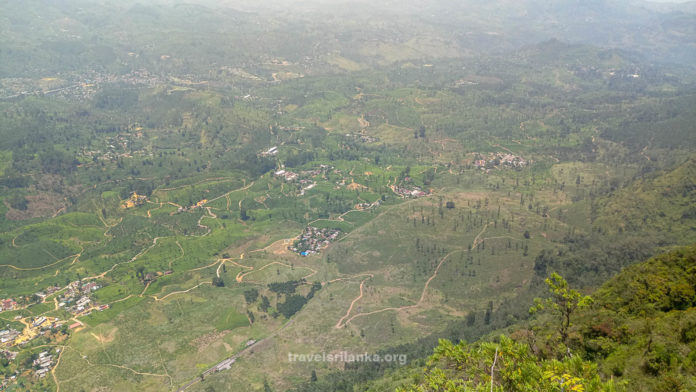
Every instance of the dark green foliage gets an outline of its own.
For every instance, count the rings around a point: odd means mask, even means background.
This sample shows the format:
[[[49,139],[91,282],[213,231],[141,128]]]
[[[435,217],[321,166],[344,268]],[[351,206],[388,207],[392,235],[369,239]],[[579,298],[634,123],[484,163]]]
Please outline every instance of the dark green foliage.
[[[696,363],[686,355],[695,336],[696,314],[696,246],[689,246],[663,254],[627,268],[609,281],[593,295],[595,303],[590,309],[578,310],[574,327],[570,327],[570,348],[574,353],[596,362],[604,376],[623,377],[629,384],[629,389],[639,391],[666,390],[681,390],[694,382],[692,375],[696,368]],[[550,341],[548,347],[554,347]],[[550,328],[545,324],[542,328]]]
[[[298,286],[304,283],[303,281],[289,281],[285,282],[276,282],[268,284],[268,288],[272,291],[279,294],[287,294],[285,295],[293,294]]]
[[[656,311],[667,312],[674,310],[684,310],[696,306],[696,247],[687,247],[653,258],[646,262],[630,267],[607,283],[603,289],[597,292],[603,303],[615,310],[635,315],[651,314]]]
[[[322,286],[321,282],[315,281],[312,285],[306,297],[307,300],[309,300],[314,297],[315,293],[322,288]]]
[[[40,154],[40,159],[43,170],[47,173],[60,174],[66,174],[74,170],[78,162],[71,155],[59,150],[49,149],[49,150]]]
[[[300,295],[295,294],[293,295],[288,295],[284,302],[278,303],[277,307],[279,313],[280,313],[287,318],[291,317],[300,310],[306,304],[307,300],[306,298]]]
[[[695,132],[687,132],[685,125],[689,124],[693,125],[696,120],[696,113],[686,108],[693,108],[696,103],[696,97],[687,95],[682,97],[674,98],[656,104],[644,105],[640,107],[617,126],[609,128],[603,132],[603,136],[615,141],[621,140],[637,151],[641,146],[650,143],[667,148],[675,148],[686,145],[693,146],[696,142]],[[662,132],[654,133],[654,129],[661,129]]]
[[[100,109],[115,110],[127,110],[134,107],[138,104],[138,92],[136,89],[127,87],[124,85],[112,85],[102,90],[95,98],[95,107]]]
[[[250,304],[256,301],[259,296],[259,293],[257,289],[253,289],[246,290],[244,291],[244,295],[246,303]]]
[[[136,269],[136,277],[142,280],[145,276],[145,267],[143,266],[138,266]]]
[[[6,199],[12,208],[20,210],[27,210],[28,206],[28,202],[27,200],[23,195],[19,194],[16,194],[11,196]]]
[[[270,306],[270,302],[268,298],[268,297],[262,295],[261,298],[261,304],[260,302],[259,307],[262,311],[266,312]]]
[[[29,184],[29,177],[9,177],[7,178],[0,178],[0,186],[5,186],[9,188],[26,188]]]
[[[285,158],[285,165],[288,167],[297,167],[302,165],[315,159],[315,154],[312,152],[301,152],[297,153],[293,152],[293,153]]]

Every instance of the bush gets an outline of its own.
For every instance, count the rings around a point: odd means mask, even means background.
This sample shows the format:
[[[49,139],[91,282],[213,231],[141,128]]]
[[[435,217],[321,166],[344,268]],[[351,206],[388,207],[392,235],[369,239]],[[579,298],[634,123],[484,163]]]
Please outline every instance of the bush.
[[[15,209],[24,211],[28,209],[28,202],[24,196],[22,195],[15,195],[8,197],[7,201],[11,207]]]

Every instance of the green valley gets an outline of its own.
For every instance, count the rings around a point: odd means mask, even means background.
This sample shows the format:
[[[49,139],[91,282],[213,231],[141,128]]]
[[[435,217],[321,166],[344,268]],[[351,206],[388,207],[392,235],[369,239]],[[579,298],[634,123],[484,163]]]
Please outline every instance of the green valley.
[[[313,391],[644,390],[685,391],[693,389],[693,245],[696,241],[696,150],[693,10],[687,5],[660,6],[636,1],[550,2],[497,0],[490,3],[325,1],[174,1],[101,3],[90,0],[47,2],[0,3],[0,271],[0,391]],[[558,293],[593,300],[572,305],[572,323],[558,331]],[[377,356],[391,360],[345,361],[347,355]],[[553,300],[531,314],[535,297]]]

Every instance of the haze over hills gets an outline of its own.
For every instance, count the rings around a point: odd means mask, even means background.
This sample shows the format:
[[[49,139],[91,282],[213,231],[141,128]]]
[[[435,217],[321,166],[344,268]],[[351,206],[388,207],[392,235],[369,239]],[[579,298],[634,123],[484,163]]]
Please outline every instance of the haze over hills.
[[[60,67],[64,70],[82,70],[96,66],[112,70],[145,66],[158,68],[161,55],[173,56],[179,70],[193,67],[198,73],[210,64],[238,64],[261,61],[260,53],[270,56],[283,56],[297,60],[308,56],[322,63],[336,53],[354,62],[372,65],[430,57],[458,57],[480,53],[497,53],[553,38],[569,42],[585,43],[633,51],[644,55],[647,61],[671,62],[692,66],[696,58],[693,38],[696,15],[673,10],[658,12],[629,1],[515,1],[497,0],[488,2],[335,2],[232,2],[225,5],[217,2],[197,4],[173,2],[154,3],[122,2],[105,5],[88,1],[63,3],[31,1],[21,3],[9,2],[4,5],[4,51],[6,55],[2,72],[7,76],[17,76],[27,72],[51,71],[50,67]],[[371,48],[378,41],[392,45],[399,55],[381,56]],[[138,59],[128,57],[128,53],[137,53]],[[208,63],[198,63],[204,57]],[[253,42],[257,49],[247,46]]]
[[[29,1],[0,3],[0,322],[0,389],[16,391],[380,391],[490,390],[685,391],[693,389],[693,245],[696,241],[696,36],[693,3],[668,4],[637,1],[288,1]],[[390,355],[391,361],[324,360],[337,353]],[[570,303],[572,317],[555,313]],[[661,300],[659,310],[648,305],[649,297]]]

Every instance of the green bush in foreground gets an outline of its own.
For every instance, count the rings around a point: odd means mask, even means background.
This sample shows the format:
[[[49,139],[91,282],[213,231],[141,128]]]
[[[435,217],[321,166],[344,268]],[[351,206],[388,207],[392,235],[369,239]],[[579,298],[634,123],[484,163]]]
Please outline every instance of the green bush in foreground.
[[[604,382],[600,379],[596,364],[584,360],[578,356],[547,360],[541,359],[532,353],[528,345],[516,342],[505,336],[500,336],[500,343],[486,342],[472,345],[461,342],[456,345],[447,340],[441,340],[429,362],[422,380],[404,389],[396,389],[400,392],[448,392],[483,391],[558,392],[562,391],[589,392],[595,391],[610,392],[625,391],[624,386],[611,380]]]

